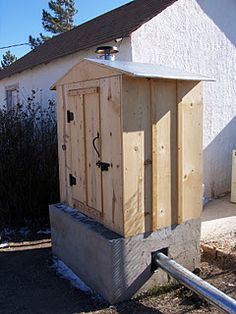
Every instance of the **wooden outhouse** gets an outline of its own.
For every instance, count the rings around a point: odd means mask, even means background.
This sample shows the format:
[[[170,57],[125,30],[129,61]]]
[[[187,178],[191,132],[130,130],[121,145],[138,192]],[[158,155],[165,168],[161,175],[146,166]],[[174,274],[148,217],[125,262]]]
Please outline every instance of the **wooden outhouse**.
[[[170,225],[177,224],[200,216],[202,207],[202,81],[208,78],[157,65],[116,61],[84,59],[75,66],[52,87],[57,90],[57,108],[61,202],[65,202],[112,230],[125,237],[156,230]]]

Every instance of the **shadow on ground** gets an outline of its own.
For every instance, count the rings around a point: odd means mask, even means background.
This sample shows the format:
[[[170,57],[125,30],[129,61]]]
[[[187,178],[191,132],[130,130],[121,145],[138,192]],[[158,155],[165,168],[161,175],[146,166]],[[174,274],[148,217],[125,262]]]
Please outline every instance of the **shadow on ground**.
[[[16,248],[3,251],[0,252],[0,309],[1,314],[10,314],[14,313],[21,314],[52,314],[56,314],[88,313],[104,309],[104,313],[114,313],[111,307],[111,312],[107,309],[108,305],[100,301],[95,300],[84,293],[72,287],[69,282],[58,277],[55,272],[51,267],[51,248],[38,248],[31,244],[29,250],[26,246],[20,250]],[[129,301],[116,306],[116,313],[127,313],[127,304],[129,307],[128,313],[161,313],[160,311],[150,308],[136,301]]]

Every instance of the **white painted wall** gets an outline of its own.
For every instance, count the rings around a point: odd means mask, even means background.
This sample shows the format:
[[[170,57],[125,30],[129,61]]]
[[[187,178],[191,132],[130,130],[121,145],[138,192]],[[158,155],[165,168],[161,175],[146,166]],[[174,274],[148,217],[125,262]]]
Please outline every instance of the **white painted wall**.
[[[5,91],[6,87],[16,84],[19,84],[19,94],[20,102],[27,103],[27,98],[31,96],[32,89],[36,90],[36,96],[35,103],[43,106],[47,106],[49,99],[55,99],[55,91],[50,91],[50,87],[62,76],[72,67],[77,63],[84,58],[96,58],[95,50],[96,46],[87,50],[84,50],[62,58],[58,59],[46,64],[41,65],[4,79],[0,81],[0,106],[6,103],[5,102],[6,95]],[[131,60],[131,47],[130,38],[125,38],[119,45],[120,52],[116,59]],[[110,43],[104,43],[104,45],[114,45],[114,42]]]
[[[204,83],[204,173],[205,193],[206,197],[214,197],[230,190],[231,164],[231,150],[236,147],[236,47],[236,0],[179,0],[133,33],[131,37],[133,61],[142,62],[158,63],[213,77],[217,81]]]

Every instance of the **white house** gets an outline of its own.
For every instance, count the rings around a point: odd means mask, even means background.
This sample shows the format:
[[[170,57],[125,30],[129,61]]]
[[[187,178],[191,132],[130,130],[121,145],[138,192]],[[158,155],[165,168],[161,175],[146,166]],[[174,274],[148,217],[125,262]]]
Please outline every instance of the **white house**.
[[[117,45],[120,51],[116,59],[129,61],[161,64],[208,76],[213,78],[217,81],[204,83],[204,172],[205,196],[209,198],[218,196],[230,190],[231,166],[231,150],[236,147],[236,45],[236,0],[136,0],[100,16],[48,41],[23,57],[6,69],[0,72],[0,104],[6,102],[10,107],[19,97],[21,101],[30,96],[32,88],[38,92],[38,102],[42,105],[55,95],[49,88],[53,83],[81,59],[87,57],[96,57],[94,51],[98,45],[108,44]]]

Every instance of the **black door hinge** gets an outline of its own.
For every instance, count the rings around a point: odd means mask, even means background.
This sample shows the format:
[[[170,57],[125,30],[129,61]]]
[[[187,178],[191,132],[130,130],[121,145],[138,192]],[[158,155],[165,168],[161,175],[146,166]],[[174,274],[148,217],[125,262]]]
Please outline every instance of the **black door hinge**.
[[[69,123],[74,120],[74,113],[68,110],[67,111],[67,122]]]
[[[76,185],[76,178],[71,174],[69,174],[69,182],[70,186]]]

